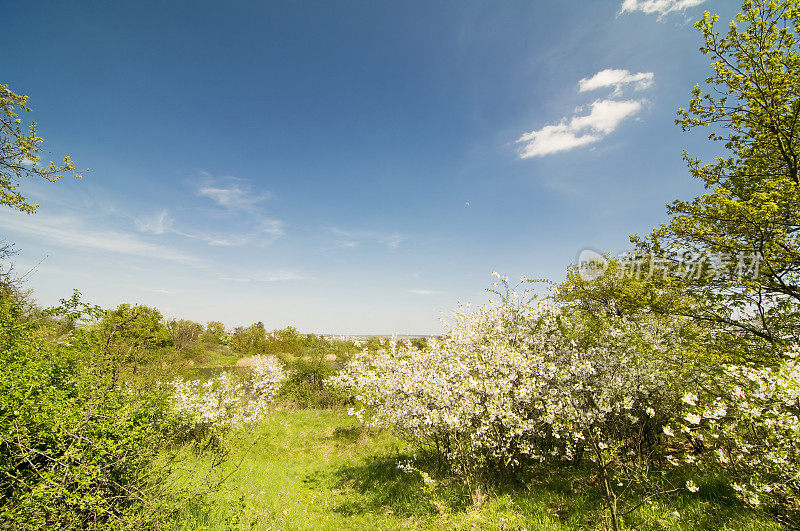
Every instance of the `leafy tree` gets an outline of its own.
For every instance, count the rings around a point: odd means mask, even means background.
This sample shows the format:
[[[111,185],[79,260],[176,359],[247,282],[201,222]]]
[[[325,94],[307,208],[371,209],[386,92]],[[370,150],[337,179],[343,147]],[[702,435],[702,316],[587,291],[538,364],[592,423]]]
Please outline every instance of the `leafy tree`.
[[[277,397],[293,401],[299,408],[324,408],[340,406],[348,401],[348,395],[328,385],[327,380],[336,373],[331,366],[320,355],[307,360],[302,358],[292,361],[289,365],[288,377],[281,387]]]
[[[231,347],[236,351],[244,355],[251,355],[265,353],[266,335],[266,331],[262,322],[257,322],[246,328],[242,327],[237,327],[234,331],[231,337]]]
[[[677,122],[685,131],[700,128],[707,130],[710,140],[722,143],[728,154],[708,164],[684,152],[691,174],[702,181],[708,192],[690,201],[676,201],[668,207],[672,220],[656,229],[647,240],[632,237],[640,250],[667,259],[675,273],[688,256],[707,265],[682,278],[683,289],[695,295],[701,304],[687,312],[696,318],[720,325],[732,336],[748,339],[750,356],[754,345],[761,344],[760,353],[768,355],[797,338],[800,319],[800,154],[800,31],[800,1],[744,0],[741,12],[724,32],[717,29],[718,16],[706,12],[696,25],[704,40],[700,52],[711,57],[712,72],[703,88],[695,86],[688,108],[678,110]]]
[[[32,121],[25,131],[18,113],[31,111],[27,106],[28,97],[14,93],[7,85],[0,84],[0,204],[27,213],[35,213],[37,206],[18,191],[21,179],[37,177],[53,182],[61,178],[63,173],[75,171],[76,165],[67,155],[63,161],[60,165],[52,162],[42,166],[40,156],[43,140],[37,133],[37,123]],[[80,173],[75,173],[75,177],[81,177]]]
[[[212,321],[207,323],[206,328],[202,336],[203,341],[220,344],[224,342],[227,336],[223,322]]]
[[[677,122],[684,130],[705,129],[711,141],[720,142],[727,153],[710,163],[683,153],[692,175],[702,181],[708,192],[690,201],[676,201],[668,207],[673,219],[656,229],[646,241],[633,237],[640,250],[665,260],[676,286],[694,299],[695,304],[677,310],[713,327],[704,350],[734,354],[721,367],[706,363],[698,377],[697,394],[690,392],[681,400],[694,409],[676,416],[679,438],[692,443],[684,448],[688,464],[725,469],[738,495],[750,506],[766,509],[769,515],[794,528],[800,521],[797,499],[800,458],[795,440],[800,420],[797,395],[798,379],[796,346],[800,335],[800,143],[800,0],[743,0],[742,10],[726,30],[717,31],[718,16],[706,13],[696,25],[704,40],[701,52],[712,57],[712,72],[704,89],[696,85],[688,108],[679,110]],[[687,258],[704,266],[684,268]]]
[[[99,325],[104,338],[107,356],[112,360],[132,369],[135,374],[139,366],[153,362],[160,349],[169,345],[171,341],[170,333],[164,324],[162,314],[156,309],[141,305],[120,304],[116,309],[107,311]]]
[[[199,323],[190,320],[180,319],[173,319],[167,322],[167,327],[170,333],[174,347],[179,350],[191,348],[199,344],[201,340],[201,337],[204,332],[204,327]]]
[[[9,266],[0,262],[0,401],[0,529],[129,529],[162,528],[173,515],[198,497],[169,482],[182,444],[206,447],[200,435],[187,430],[186,418],[171,411],[164,387],[130,378],[120,383],[120,370],[147,361],[171,340],[158,311],[148,307],[123,305],[104,314],[98,307],[82,302],[77,291],[57,308],[42,311],[21,295],[18,284],[10,281]],[[67,156],[61,164],[40,165],[41,138],[37,136],[35,122],[24,133],[17,111],[27,111],[27,97],[14,94],[7,86],[0,84],[0,205],[31,214],[37,207],[17,190],[24,177],[40,177],[53,182],[76,167]],[[7,261],[14,249],[0,241],[0,261]]]
[[[302,336],[296,328],[289,326],[284,329],[278,330],[274,330],[266,340],[266,352],[273,354],[287,354],[295,356],[301,355],[309,347],[313,348],[316,342],[316,337],[312,335]]]
[[[669,314],[692,303],[691,300],[683,296],[676,285],[675,279],[665,276],[654,275],[647,267],[647,263],[636,263],[628,264],[623,260],[606,255],[598,269],[589,274],[585,266],[572,265],[568,270],[565,281],[555,286],[553,298],[556,303],[568,306],[574,311],[579,311],[596,319],[633,316],[645,311],[651,311],[661,314]]]
[[[669,276],[659,276],[649,269],[646,263],[628,263],[623,259],[606,257],[602,270],[588,276],[585,269],[574,265],[568,269],[566,279],[561,283],[554,285],[549,301],[562,310],[562,333],[571,330],[571,337],[581,348],[595,348],[610,324],[618,320],[634,323],[647,322],[663,330],[671,330],[678,340],[669,354],[670,363],[682,364],[689,375],[690,366],[716,365],[731,359],[727,352],[731,350],[725,336],[719,337],[714,333],[718,327],[679,316],[696,310],[697,303],[694,298],[685,294],[679,281]]]

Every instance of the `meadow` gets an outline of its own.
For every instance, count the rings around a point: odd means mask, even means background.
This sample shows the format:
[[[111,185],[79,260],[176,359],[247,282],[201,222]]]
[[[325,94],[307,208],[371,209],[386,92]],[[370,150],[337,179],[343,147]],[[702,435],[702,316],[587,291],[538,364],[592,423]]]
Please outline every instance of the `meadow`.
[[[572,390],[576,376],[568,371],[544,386],[532,370],[550,366],[540,355],[543,322],[538,306],[521,305],[512,292],[493,306],[476,311],[456,310],[453,329],[424,343],[381,338],[357,345],[284,329],[266,333],[262,324],[214,335],[214,323],[189,340],[154,308],[123,305],[107,312],[82,302],[77,293],[58,308],[43,310],[9,286],[3,293],[0,324],[4,333],[3,412],[4,489],[10,493],[0,515],[4,528],[32,529],[36,527],[131,529],[555,529],[782,529],[773,512],[746,503],[735,489],[735,475],[725,468],[680,460],[670,467],[660,455],[678,458],[690,439],[666,435],[676,415],[663,415],[682,401],[679,387],[670,402],[661,395],[676,391],[674,383],[655,386],[656,396],[638,393],[626,378],[616,381],[604,372],[604,363],[622,355],[631,368],[640,356],[666,355],[659,347],[660,336],[647,335],[635,327],[624,331],[630,342],[616,340],[620,350],[596,350],[611,338],[593,329],[596,378],[580,371],[577,376],[594,401],[608,400],[607,392],[625,391],[628,397],[610,396],[615,405],[601,414],[588,403],[574,411],[565,402],[551,401],[555,419],[534,410],[537,389],[550,394],[565,385]],[[563,441],[602,436],[595,447],[608,446],[608,452],[596,454],[561,443],[540,433],[557,434],[558,421],[572,418]],[[661,428],[643,462],[631,457],[631,449],[655,421]],[[569,356],[577,335],[564,335],[562,367],[570,370]],[[525,334],[530,341],[519,344],[520,323],[539,324]],[[610,498],[606,483],[611,474],[619,484]],[[655,416],[643,411],[645,402],[659,410]],[[562,333],[549,330],[550,345]],[[503,406],[505,418],[489,415]],[[634,430],[624,429],[635,412]],[[614,459],[601,467],[604,455]]]
[[[347,414],[346,409],[279,409],[244,433],[234,433],[230,459],[221,473],[231,475],[221,489],[181,516],[178,528],[189,529],[414,529],[483,529],[502,530],[525,529],[603,529],[605,520],[601,492],[590,470],[568,467],[556,471],[545,469],[533,470],[523,483],[489,485],[484,497],[474,501],[465,487],[445,476],[428,478],[399,470],[398,464],[410,458],[414,448],[384,430],[367,429]],[[756,516],[743,508],[722,479],[709,477],[700,482],[703,493],[674,496],[646,503],[625,519],[631,528],[673,530],[772,530],[781,528],[767,518]],[[190,459],[182,473],[190,479],[194,468],[204,465]]]

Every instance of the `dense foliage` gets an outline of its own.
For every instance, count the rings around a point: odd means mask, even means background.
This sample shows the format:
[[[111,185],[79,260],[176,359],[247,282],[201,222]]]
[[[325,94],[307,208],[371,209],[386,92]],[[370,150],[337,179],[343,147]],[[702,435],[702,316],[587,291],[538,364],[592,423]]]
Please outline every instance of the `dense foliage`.
[[[725,147],[726,154],[709,163],[684,153],[691,175],[701,181],[708,192],[688,201],[682,199],[669,205],[670,222],[656,229],[647,241],[636,239],[641,251],[671,264],[675,272],[688,259],[715,265],[713,272],[707,266],[681,278],[682,289],[695,294],[695,303],[685,313],[716,324],[720,333],[748,341],[748,348],[738,353],[744,358],[770,357],[800,339],[797,333],[800,302],[800,176],[800,133],[797,126],[800,115],[800,45],[800,1],[745,0],[735,20],[720,32],[717,16],[707,12],[696,25],[704,41],[700,51],[711,58],[712,70],[704,87],[695,86],[688,108],[678,110],[677,123],[685,130],[700,129]]]
[[[24,304],[12,290],[5,288],[0,296],[0,360],[4,369],[0,375],[0,491],[0,527],[21,529],[56,528],[139,528],[153,525],[180,506],[181,493],[170,490],[166,484],[171,463],[159,460],[181,428],[181,420],[168,409],[164,393],[157,389],[119,384],[114,364],[109,362],[103,329],[77,329],[54,340],[47,338],[46,324],[28,313]]]

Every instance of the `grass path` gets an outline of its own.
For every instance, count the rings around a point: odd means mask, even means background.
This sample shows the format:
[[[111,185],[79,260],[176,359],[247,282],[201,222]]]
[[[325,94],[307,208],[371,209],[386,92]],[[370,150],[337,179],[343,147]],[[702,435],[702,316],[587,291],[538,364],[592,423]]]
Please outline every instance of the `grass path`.
[[[365,431],[342,410],[287,410],[277,412],[270,418],[235,438],[231,463],[226,473],[232,472],[223,489],[211,496],[209,506],[187,512],[184,529],[318,530],[453,529],[602,529],[602,509],[595,488],[587,486],[587,475],[562,471],[552,477],[541,477],[527,486],[494,493],[477,508],[462,487],[455,485],[426,486],[418,473],[409,474],[397,470],[397,460],[407,457],[405,444],[388,434]],[[743,510],[730,499],[711,488],[709,494],[680,496],[638,509],[630,523],[640,529],[702,529],[759,530],[778,529],[774,525]]]

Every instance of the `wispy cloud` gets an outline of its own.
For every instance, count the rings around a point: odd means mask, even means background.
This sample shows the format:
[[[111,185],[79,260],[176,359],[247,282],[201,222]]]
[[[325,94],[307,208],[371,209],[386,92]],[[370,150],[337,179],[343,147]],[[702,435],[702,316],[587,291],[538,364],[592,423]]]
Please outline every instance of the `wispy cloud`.
[[[379,240],[386,245],[391,248],[398,248],[402,242],[409,238],[405,235],[401,234],[392,234],[380,237]]]
[[[172,234],[187,238],[204,242],[212,246],[238,246],[251,244],[260,245],[272,243],[285,234],[282,221],[268,218],[258,214],[253,214],[248,220],[248,230],[237,233],[230,233],[226,234],[216,231],[207,231],[196,227],[190,228],[178,226],[173,218],[165,210],[157,214],[147,217],[133,219],[138,231],[155,235]]]
[[[253,276],[244,276],[238,277],[224,276],[220,277],[220,280],[243,283],[256,282],[262,282],[267,283],[302,280],[306,278],[305,277],[293,271],[276,271],[278,272],[264,273]]]
[[[200,196],[208,198],[220,206],[231,209],[249,210],[254,208],[258,204],[270,198],[271,194],[267,191],[255,191],[251,185],[247,180],[229,176],[219,179],[215,179],[209,174],[204,172],[205,180],[199,184],[197,192]]]
[[[218,206],[225,209],[224,213],[217,212],[211,213],[207,209],[203,209],[203,216],[191,222],[186,220],[179,222],[165,209],[155,214],[134,219],[134,223],[140,232],[156,235],[170,234],[204,242],[211,246],[225,246],[262,245],[269,244],[286,234],[283,221],[268,217],[257,205],[272,196],[266,191],[256,192],[248,181],[230,176],[216,179],[204,171],[202,182],[196,185],[197,195],[211,200]],[[225,223],[216,223],[212,229],[204,227],[210,219],[219,219],[222,214]]]
[[[654,80],[654,72],[641,72],[634,74],[627,70],[610,68],[602,70],[590,78],[584,78],[579,81],[579,92],[585,92],[605,88],[614,87],[614,96],[621,95],[624,87],[633,84],[636,90],[644,90],[652,87]]]
[[[73,217],[56,217],[38,214],[34,217],[9,214],[1,214],[0,218],[5,230],[24,234],[45,243],[72,249],[89,249],[180,262],[196,262],[194,258],[168,247],[151,243],[127,232],[111,230],[96,229]]]
[[[350,240],[342,240],[335,242],[333,249],[339,249],[354,248],[359,246],[358,242]]]
[[[418,295],[427,296],[440,294],[443,292],[434,290],[418,289],[412,289],[408,291],[410,293]]]
[[[624,0],[620,9],[620,14],[639,11],[648,14],[659,14],[660,18],[671,12],[683,11],[689,8],[698,6],[706,1],[704,0]]]
[[[643,102],[634,100],[617,101],[613,100],[598,100],[591,104],[591,112],[586,115],[576,115],[568,119],[564,118],[558,124],[548,125],[540,129],[523,134],[516,142],[524,144],[518,155],[523,159],[546,155],[579,147],[597,142],[614,131],[621,122],[638,114],[643,109]]]
[[[163,212],[145,218],[135,219],[134,221],[139,231],[156,235],[162,234],[170,230],[174,223],[174,221],[168,214],[166,210],[161,211]]]
[[[262,219],[254,223],[257,229],[237,234],[223,234],[196,230],[178,231],[172,231],[177,234],[189,238],[202,241],[212,246],[239,246],[251,244],[260,245],[268,244],[273,242],[284,235],[283,223],[279,220],[267,219]]]
[[[392,249],[399,248],[400,245],[410,237],[401,233],[384,233],[375,231],[361,230],[344,230],[333,227],[328,227],[327,230],[334,236],[332,249],[355,248],[367,243],[378,243]]]

